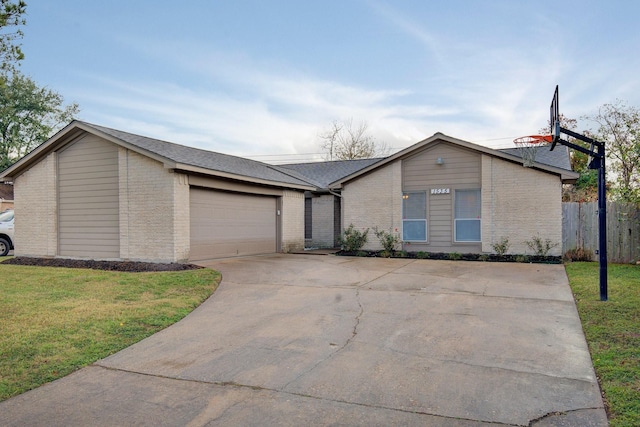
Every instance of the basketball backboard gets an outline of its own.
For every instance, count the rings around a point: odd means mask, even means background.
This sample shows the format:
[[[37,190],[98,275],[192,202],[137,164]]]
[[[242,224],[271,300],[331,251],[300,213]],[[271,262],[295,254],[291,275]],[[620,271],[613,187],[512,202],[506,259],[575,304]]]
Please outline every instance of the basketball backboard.
[[[550,108],[550,132],[552,136],[552,143],[551,150],[555,149],[555,145],[560,138],[560,129],[559,106],[559,93],[558,84],[556,86]]]

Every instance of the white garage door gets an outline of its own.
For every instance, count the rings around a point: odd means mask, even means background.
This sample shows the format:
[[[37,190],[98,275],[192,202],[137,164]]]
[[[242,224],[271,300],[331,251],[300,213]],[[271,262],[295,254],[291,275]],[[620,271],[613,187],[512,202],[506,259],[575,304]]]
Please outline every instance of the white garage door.
[[[276,252],[277,248],[276,221],[276,197],[226,192],[196,188],[190,188],[190,259],[195,260],[272,253]]]

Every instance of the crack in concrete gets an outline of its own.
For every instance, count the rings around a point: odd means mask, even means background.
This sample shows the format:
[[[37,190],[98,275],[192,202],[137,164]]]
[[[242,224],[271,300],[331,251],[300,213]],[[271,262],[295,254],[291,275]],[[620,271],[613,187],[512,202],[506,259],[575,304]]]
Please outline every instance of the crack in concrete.
[[[351,336],[345,341],[343,345],[336,349],[326,357],[319,361],[310,368],[303,372],[298,375],[283,386],[282,390],[286,389],[289,385],[295,382],[304,376],[310,373],[323,363],[338,354],[346,348],[353,340],[356,336],[358,332],[358,328],[360,324],[360,319],[364,312],[364,309],[360,300],[360,291],[357,287],[355,290],[356,292],[355,296],[360,310],[355,318],[355,322],[351,332]]]
[[[568,414],[582,412],[582,411],[597,410],[597,411],[604,410],[604,407],[587,407],[585,408],[580,408],[561,411],[556,411],[550,412],[532,420],[528,423],[526,427],[535,427],[535,425],[544,420],[551,417],[558,416],[566,415]]]
[[[447,363],[452,363],[466,366],[489,369],[499,370],[503,371],[536,376],[540,376],[549,378],[558,379],[558,378],[570,381],[574,381],[580,383],[585,383],[590,385],[594,383],[589,380],[548,374],[537,372],[526,371],[503,367],[499,366],[495,366],[478,364],[451,359],[432,358],[432,360],[436,360]]]
[[[355,323],[352,332],[352,336],[345,342],[346,343],[333,354],[335,354],[343,350],[347,345],[351,343],[356,336],[358,332],[357,330],[360,324],[361,317],[364,313],[364,309],[360,299],[360,289],[356,287],[356,301],[360,309],[358,314],[355,319]]]
[[[338,403],[347,405],[351,405],[373,409],[387,410],[397,412],[434,417],[451,420],[480,422],[491,425],[507,427],[530,427],[517,424],[506,423],[494,421],[451,416],[415,410],[411,410],[371,404],[355,402],[338,399],[334,399],[321,397],[303,393],[290,392],[283,389],[272,389],[260,386],[255,386],[242,384],[231,381],[209,381],[181,378],[124,369],[105,366],[96,363],[89,366],[113,371],[145,376],[149,377],[188,382],[199,384],[220,386],[221,387],[231,387],[276,393],[328,402]]]

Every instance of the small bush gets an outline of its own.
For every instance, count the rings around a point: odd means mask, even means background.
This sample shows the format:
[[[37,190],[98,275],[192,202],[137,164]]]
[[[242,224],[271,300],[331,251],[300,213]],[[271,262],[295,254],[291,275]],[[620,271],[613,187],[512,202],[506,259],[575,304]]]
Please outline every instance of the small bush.
[[[394,257],[399,258],[406,258],[409,256],[408,252],[402,250],[394,253]]]
[[[453,253],[449,253],[448,256],[449,260],[460,260],[462,257],[460,253],[456,252],[451,252]]]
[[[429,253],[423,251],[419,251],[418,253],[417,251],[416,257],[419,259],[428,259],[429,257]]]
[[[384,249],[385,252],[391,253],[396,250],[396,248],[399,244],[401,240],[399,234],[391,232],[392,231],[379,230],[377,226],[373,228],[375,236],[379,239],[380,243]]]
[[[481,261],[485,262],[489,260],[489,255],[485,254],[482,254],[478,256],[478,260]]]
[[[492,244],[492,247],[494,251],[497,255],[502,256],[507,252],[510,246],[509,238],[505,237],[501,237],[501,239],[497,242]]]
[[[531,241],[526,241],[524,242],[533,252],[535,256],[547,256],[550,250],[560,245],[558,243],[554,243],[549,239],[542,240],[541,236],[533,236]]]
[[[564,259],[569,262],[588,261],[592,261],[594,255],[592,251],[588,249],[578,248],[576,249],[572,249],[568,251],[564,254]]]
[[[356,230],[353,224],[350,224],[348,228],[344,230],[342,234],[339,239],[339,243],[343,250],[350,252],[355,252],[360,251],[362,247],[366,244],[369,228],[368,228],[363,231]]]
[[[525,263],[529,262],[529,257],[526,255],[517,255],[515,259],[516,262],[521,263]]]
[[[380,257],[386,258],[390,258],[392,256],[392,252],[385,250],[379,252]]]

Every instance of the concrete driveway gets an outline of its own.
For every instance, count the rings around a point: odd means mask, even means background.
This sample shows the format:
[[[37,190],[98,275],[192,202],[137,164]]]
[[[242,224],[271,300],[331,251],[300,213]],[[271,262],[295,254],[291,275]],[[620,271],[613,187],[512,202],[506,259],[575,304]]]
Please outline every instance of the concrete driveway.
[[[562,265],[480,263],[301,255],[276,255],[205,262],[223,273],[223,281],[217,292],[183,321],[119,353],[53,383],[0,403],[2,425],[115,425],[191,426],[342,425],[489,426],[607,426],[606,416],[582,330]]]

